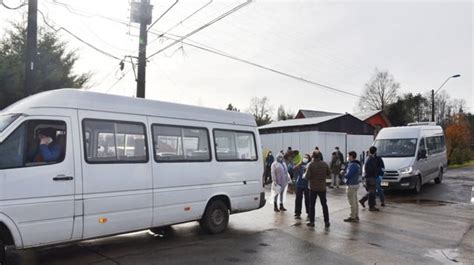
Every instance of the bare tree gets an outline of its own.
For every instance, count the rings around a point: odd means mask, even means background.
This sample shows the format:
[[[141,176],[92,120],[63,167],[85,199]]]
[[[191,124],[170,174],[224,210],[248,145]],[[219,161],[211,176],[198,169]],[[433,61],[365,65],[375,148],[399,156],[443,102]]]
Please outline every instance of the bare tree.
[[[266,97],[261,98],[255,97],[254,96],[251,100],[251,105],[250,103],[249,111],[255,118],[256,122],[258,126],[262,126],[271,123],[272,121],[271,114],[272,116],[272,108],[269,104],[269,99]]]
[[[398,92],[400,84],[394,80],[393,76],[387,71],[381,71],[376,69],[370,81],[365,84],[365,89],[363,94],[359,102],[359,108],[364,111],[371,110],[381,110],[385,109],[388,105],[393,103],[397,100]]]
[[[277,113],[277,117],[278,121],[285,120],[294,119],[295,115],[296,114],[289,112],[291,111],[286,112],[283,105],[280,105],[278,108]]]

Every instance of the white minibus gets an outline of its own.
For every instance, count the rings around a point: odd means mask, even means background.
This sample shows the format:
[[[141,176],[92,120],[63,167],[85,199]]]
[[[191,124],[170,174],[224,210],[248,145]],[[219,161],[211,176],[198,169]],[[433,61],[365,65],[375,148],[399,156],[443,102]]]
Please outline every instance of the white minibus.
[[[230,214],[254,210],[264,206],[265,200],[262,177],[263,167],[260,139],[254,117],[249,114],[89,92],[73,89],[59,89],[30,96],[0,111],[0,265],[5,261],[5,249],[22,249],[94,238],[147,229],[157,231],[170,225],[198,220],[205,231],[212,234],[223,232],[227,227]]]
[[[438,184],[442,182],[444,172],[447,170],[447,160],[445,140],[443,129],[439,126],[429,123],[415,123],[408,126],[385,128],[381,130],[377,136],[374,144],[377,149],[377,155],[383,158],[385,166],[385,172],[381,186],[386,189],[412,189],[417,193],[421,192],[422,185],[432,180]]]

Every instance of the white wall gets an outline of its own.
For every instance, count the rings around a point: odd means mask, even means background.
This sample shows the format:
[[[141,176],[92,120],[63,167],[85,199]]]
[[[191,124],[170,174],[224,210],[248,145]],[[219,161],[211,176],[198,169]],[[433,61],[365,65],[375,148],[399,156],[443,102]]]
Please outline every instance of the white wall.
[[[289,146],[291,146],[293,150],[298,150],[304,154],[306,153],[311,154],[315,147],[318,146],[323,155],[326,162],[329,162],[335,146],[339,146],[340,150],[343,154],[347,154],[347,152],[353,150],[357,152],[359,156],[363,150],[368,150],[373,141],[373,136],[361,135],[349,135],[345,133],[324,132],[312,131],[305,132],[296,132],[260,135],[262,146],[265,154],[269,149],[275,154],[281,150],[286,151]]]

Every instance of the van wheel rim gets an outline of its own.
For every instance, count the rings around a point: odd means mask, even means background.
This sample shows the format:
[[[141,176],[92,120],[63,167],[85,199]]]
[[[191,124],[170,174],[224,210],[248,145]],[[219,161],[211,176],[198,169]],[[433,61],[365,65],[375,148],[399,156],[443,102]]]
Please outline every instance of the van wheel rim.
[[[218,225],[219,225],[224,222],[224,213],[220,210],[215,210],[211,215],[211,220],[213,224]]]

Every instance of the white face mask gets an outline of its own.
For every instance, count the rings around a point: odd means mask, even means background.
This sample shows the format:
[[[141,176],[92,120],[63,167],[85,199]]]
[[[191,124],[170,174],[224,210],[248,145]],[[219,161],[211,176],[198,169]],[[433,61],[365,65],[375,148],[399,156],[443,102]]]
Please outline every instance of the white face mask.
[[[308,163],[309,160],[306,158],[304,158],[303,161],[303,163]]]

